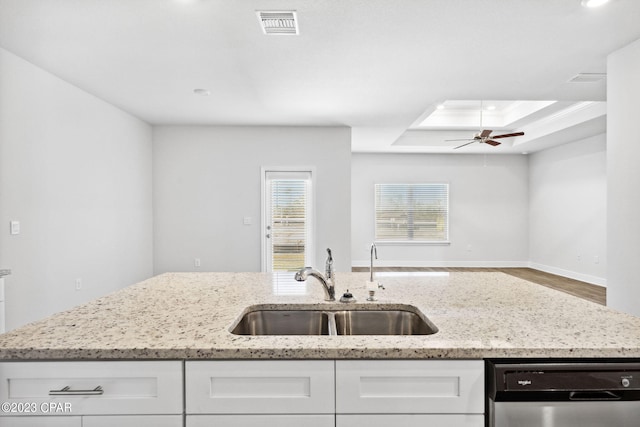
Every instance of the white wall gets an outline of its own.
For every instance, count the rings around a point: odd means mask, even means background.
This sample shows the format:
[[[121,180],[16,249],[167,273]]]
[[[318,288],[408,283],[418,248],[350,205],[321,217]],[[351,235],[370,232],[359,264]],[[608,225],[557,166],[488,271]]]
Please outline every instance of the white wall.
[[[379,259],[375,265],[401,266],[526,266],[528,259],[528,186],[527,157],[519,155],[414,154],[353,154],[352,159],[352,257],[354,266],[369,266],[370,245],[374,240],[374,183],[445,182],[450,183],[450,245],[406,246],[377,244]]]
[[[327,247],[332,247],[336,271],[350,271],[350,128],[276,127],[231,127],[159,126],[154,129],[154,252],[155,272],[176,271],[261,271],[261,257],[261,171],[261,166],[314,166],[316,171],[315,191],[316,207],[316,267],[323,270]],[[243,219],[247,215],[253,220],[251,225],[243,225]],[[194,268],[194,258],[201,258],[201,268]]]
[[[606,245],[607,191],[606,158],[606,138],[604,134],[531,154],[529,158],[529,203],[530,207],[529,240],[530,244],[529,253],[531,267],[556,274],[601,285],[606,285],[607,257]]]
[[[0,48],[0,268],[12,268],[12,274],[6,278],[7,328],[11,329],[149,277],[152,271],[151,134],[150,126]],[[10,220],[20,220],[22,230],[20,235],[9,235]],[[76,278],[82,278],[82,290],[76,291]]]
[[[607,299],[610,306],[635,315],[640,316],[640,276],[637,271],[640,260],[640,134],[639,130],[640,117],[640,44],[640,40],[610,55],[608,59],[607,97],[608,101],[607,132],[608,209],[608,274],[607,278],[608,288]]]

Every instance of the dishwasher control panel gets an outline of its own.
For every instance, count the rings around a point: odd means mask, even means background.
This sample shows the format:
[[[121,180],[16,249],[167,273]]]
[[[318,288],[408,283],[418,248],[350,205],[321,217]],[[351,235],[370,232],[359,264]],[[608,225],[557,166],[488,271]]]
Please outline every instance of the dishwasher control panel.
[[[498,363],[491,365],[492,381],[497,392],[537,391],[569,391],[640,390],[640,363],[557,363],[525,364]]]

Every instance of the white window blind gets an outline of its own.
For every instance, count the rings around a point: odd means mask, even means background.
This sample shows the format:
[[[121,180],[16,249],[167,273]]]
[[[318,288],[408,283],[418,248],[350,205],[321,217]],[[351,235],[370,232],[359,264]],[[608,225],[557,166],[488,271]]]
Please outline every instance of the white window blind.
[[[425,184],[375,184],[375,241],[402,242],[446,243],[449,238],[449,185],[438,183],[434,184],[429,183]]]
[[[299,177],[292,178],[290,173],[285,179],[273,173],[269,180],[270,188],[270,231],[272,263],[272,271],[293,271],[304,267],[310,230],[309,215],[310,191],[310,174],[301,173]]]

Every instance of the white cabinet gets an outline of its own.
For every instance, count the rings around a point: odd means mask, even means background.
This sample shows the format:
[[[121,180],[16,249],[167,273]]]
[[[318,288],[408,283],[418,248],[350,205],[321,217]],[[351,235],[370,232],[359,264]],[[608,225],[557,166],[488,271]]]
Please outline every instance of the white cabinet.
[[[336,361],[336,427],[385,427],[392,425],[407,427],[418,426],[445,427],[482,427],[484,423],[484,365],[482,361],[452,360],[406,360],[402,361],[382,360],[367,360],[363,361]]]
[[[28,417],[12,416],[8,416],[4,417],[0,417],[0,427],[82,427],[82,417],[74,417],[60,416],[56,417],[44,416],[32,416]]]
[[[335,427],[334,415],[187,415],[186,427],[272,427],[298,427],[302,426],[307,427]]]
[[[388,360],[336,361],[336,407],[338,414],[366,414],[370,413],[401,414],[482,414],[484,410],[484,365],[482,361],[457,360],[406,360],[400,361]]]
[[[387,427],[391,426],[404,427],[484,427],[484,415],[455,414],[397,414],[395,415],[377,414],[375,415],[337,415],[336,420],[336,427]]]
[[[185,371],[186,381],[186,414],[334,414],[335,408],[334,361],[300,360],[288,360],[286,361],[201,361],[187,362]]]
[[[55,426],[59,424],[68,426],[99,427],[116,424],[122,427],[149,425],[177,427],[182,425],[183,402],[183,363],[179,361],[95,362],[0,362],[0,401],[4,404],[0,413],[0,426],[47,425]]]
[[[484,422],[484,366],[483,361],[441,360],[295,360],[231,361],[86,362],[0,362],[0,427],[138,427],[143,426],[166,427],[262,427],[266,426],[293,427],[384,427],[390,426],[482,427]]]
[[[147,427],[183,427],[183,415],[133,415],[129,416],[82,416],[82,427]]]
[[[286,361],[201,361],[187,362],[185,370],[186,422],[186,427],[210,427],[214,426],[235,427],[262,427],[267,426],[290,427],[335,427],[335,400],[334,361],[300,360],[288,360]]]
[[[277,361],[195,361],[186,363],[186,427],[259,427],[268,426],[291,427],[386,427],[390,426],[482,427],[484,423],[484,365],[483,361],[443,360],[295,361],[281,360]]]
[[[111,427],[115,426],[120,427],[140,427],[144,426],[163,427],[183,427],[183,415],[166,415],[116,416],[110,415],[108,416],[42,416],[0,417],[0,427]]]

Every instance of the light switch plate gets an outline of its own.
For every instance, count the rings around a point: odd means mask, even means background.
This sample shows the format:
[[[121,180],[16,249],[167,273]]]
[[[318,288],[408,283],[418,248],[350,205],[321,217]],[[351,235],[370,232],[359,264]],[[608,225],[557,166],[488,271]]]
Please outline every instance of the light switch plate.
[[[20,222],[18,221],[11,221],[10,224],[10,234],[12,235],[16,235],[20,234]]]

